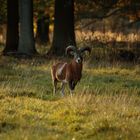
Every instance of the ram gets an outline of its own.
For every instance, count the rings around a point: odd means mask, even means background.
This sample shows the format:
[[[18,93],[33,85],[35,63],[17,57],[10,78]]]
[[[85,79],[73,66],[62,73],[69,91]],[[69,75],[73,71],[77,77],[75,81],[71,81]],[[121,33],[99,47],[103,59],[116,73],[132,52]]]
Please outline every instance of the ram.
[[[80,80],[82,76],[83,59],[83,55],[86,51],[90,53],[91,52],[91,48],[87,47],[85,47],[78,49],[76,47],[72,46],[68,46],[66,49],[66,53],[67,55],[69,54],[73,56],[73,58],[69,63],[65,62],[60,62],[53,65],[51,69],[52,79],[54,91],[53,91],[55,95],[57,87],[57,83],[60,82],[62,83],[62,87],[61,89],[62,97],[64,94],[64,88],[66,83],[70,84],[69,85],[69,87],[72,95],[72,92],[74,89],[76,85]]]

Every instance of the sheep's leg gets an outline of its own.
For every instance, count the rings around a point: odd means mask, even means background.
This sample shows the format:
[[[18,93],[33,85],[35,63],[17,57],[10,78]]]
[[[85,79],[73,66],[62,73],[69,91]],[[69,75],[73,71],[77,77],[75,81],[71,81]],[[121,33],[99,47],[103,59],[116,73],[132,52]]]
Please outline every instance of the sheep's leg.
[[[57,81],[55,79],[53,82],[53,94],[55,95],[56,94],[57,86]]]
[[[64,93],[65,85],[66,84],[62,83],[61,92],[62,96],[64,96]]]
[[[72,97],[73,93],[75,86],[74,81],[71,80],[69,83],[70,93]]]
[[[70,90],[70,92],[71,98],[73,95],[73,91],[75,90]]]

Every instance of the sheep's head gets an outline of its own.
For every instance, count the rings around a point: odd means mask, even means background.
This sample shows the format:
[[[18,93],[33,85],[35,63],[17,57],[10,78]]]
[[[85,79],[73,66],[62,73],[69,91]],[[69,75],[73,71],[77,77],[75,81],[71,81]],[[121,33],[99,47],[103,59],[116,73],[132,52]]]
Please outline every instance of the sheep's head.
[[[91,53],[91,48],[89,47],[83,47],[78,49],[74,46],[71,45],[67,47],[66,50],[66,54],[70,54],[70,55],[74,56],[74,58],[77,64],[78,63],[82,63],[83,59],[83,56],[86,51],[90,53],[89,54]]]

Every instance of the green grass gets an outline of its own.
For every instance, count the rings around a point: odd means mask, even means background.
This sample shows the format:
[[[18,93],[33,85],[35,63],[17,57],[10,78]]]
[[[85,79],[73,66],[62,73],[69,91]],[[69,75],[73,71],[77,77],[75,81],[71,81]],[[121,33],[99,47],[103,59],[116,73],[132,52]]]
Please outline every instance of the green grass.
[[[140,69],[139,65],[130,65],[102,66],[91,64],[85,63],[84,67],[83,76],[80,82],[76,87],[74,95],[71,97],[69,94],[68,88],[66,88],[66,94],[63,98],[59,92],[54,97],[52,93],[53,88],[51,83],[50,66],[54,62],[39,58],[35,58],[31,60],[21,59],[20,61],[17,59],[9,57],[1,57],[0,60],[0,128],[0,139],[5,140],[132,140],[140,140]]]

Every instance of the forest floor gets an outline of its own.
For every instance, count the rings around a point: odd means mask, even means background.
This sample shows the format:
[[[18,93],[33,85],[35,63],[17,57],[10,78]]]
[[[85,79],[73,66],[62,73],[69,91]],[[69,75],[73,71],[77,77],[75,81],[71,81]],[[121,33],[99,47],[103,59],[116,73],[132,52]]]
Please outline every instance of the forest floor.
[[[3,140],[132,140],[140,140],[140,66],[138,65],[125,64],[109,65],[104,66],[85,63],[84,65],[83,76],[80,82],[76,87],[73,97],[69,95],[68,87],[66,87],[66,94],[63,98],[59,92],[54,96],[52,93],[53,89],[51,79],[50,68],[53,62],[54,61],[48,61],[44,59],[36,58],[30,60],[26,59],[19,59],[1,56],[0,61],[0,133],[0,139]]]

